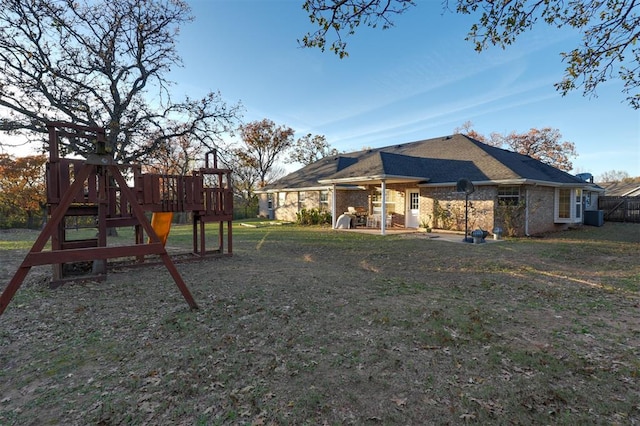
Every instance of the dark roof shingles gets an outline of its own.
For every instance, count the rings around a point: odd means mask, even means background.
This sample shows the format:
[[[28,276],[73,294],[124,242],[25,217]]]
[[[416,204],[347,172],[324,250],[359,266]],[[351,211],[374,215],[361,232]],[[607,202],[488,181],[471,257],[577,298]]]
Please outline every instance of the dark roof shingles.
[[[375,177],[411,177],[427,180],[431,183],[451,183],[463,177],[473,181],[524,179],[556,183],[581,183],[580,179],[560,170],[527,156],[503,149],[490,146],[461,134],[431,139],[327,157],[288,175],[263,189],[300,188],[317,186],[319,180]]]

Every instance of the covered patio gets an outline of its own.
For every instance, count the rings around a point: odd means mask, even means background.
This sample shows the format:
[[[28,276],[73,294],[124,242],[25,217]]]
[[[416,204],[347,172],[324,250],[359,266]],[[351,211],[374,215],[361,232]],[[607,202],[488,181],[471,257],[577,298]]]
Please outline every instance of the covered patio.
[[[393,229],[408,231],[415,231],[419,226],[419,189],[417,184],[425,181],[410,177],[381,175],[355,178],[346,178],[321,181],[321,183],[332,183],[331,211],[334,229],[354,228],[375,230],[382,235]],[[354,202],[354,192],[360,192],[360,202]],[[349,222],[349,226],[344,225]]]

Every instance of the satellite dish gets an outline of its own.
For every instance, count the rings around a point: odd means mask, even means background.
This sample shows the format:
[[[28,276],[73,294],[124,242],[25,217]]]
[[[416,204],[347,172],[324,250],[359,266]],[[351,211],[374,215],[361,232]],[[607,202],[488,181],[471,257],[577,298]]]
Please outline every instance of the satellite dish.
[[[457,181],[457,192],[463,192],[467,194],[467,195],[473,193],[475,189],[473,183],[469,180],[465,178],[462,178]]]
[[[591,173],[578,173],[580,174],[576,174],[575,177],[583,181],[592,182],[593,176]]]

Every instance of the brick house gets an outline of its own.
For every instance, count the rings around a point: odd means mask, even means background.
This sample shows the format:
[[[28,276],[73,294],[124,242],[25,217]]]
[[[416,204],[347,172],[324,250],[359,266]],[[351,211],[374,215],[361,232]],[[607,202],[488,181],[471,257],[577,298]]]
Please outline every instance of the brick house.
[[[303,209],[317,209],[331,212],[335,228],[341,215],[349,213],[359,221],[350,221],[350,226],[359,225],[380,228],[382,235],[388,228],[409,228],[428,227],[436,229],[465,230],[465,206],[469,230],[480,228],[491,231],[498,226],[508,235],[530,235],[559,230],[582,223],[585,209],[583,191],[598,191],[599,187],[527,156],[487,145],[462,134],[455,135],[326,157],[302,168],[258,190],[260,215],[274,219],[296,220],[296,214]],[[472,182],[473,192],[460,192],[459,183],[464,180]]]

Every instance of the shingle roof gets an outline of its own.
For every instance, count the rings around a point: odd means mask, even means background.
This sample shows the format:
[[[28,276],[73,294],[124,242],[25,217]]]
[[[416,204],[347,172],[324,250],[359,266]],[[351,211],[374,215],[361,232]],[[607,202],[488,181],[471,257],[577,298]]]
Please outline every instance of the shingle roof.
[[[606,190],[604,196],[621,196],[636,197],[640,197],[640,182],[606,182],[597,184]]]
[[[333,175],[337,172],[358,162],[358,157],[352,157],[347,154],[343,154],[326,157],[285,176],[273,183],[265,186],[261,191],[267,191],[273,189],[298,188],[303,188],[316,187],[320,186],[318,181],[322,179],[327,178]]]
[[[459,174],[467,176],[473,175],[478,180],[484,180],[488,178],[470,161],[421,157],[376,150],[362,157],[362,159],[352,166],[334,174],[326,179],[337,180],[372,180],[382,178],[398,178],[407,179],[437,181],[451,174],[451,170],[455,170]]]
[[[267,186],[263,190],[293,188],[316,187],[320,184],[358,182],[379,179],[391,179],[395,178],[433,183],[448,183],[455,182],[464,177],[472,181],[498,181],[523,179],[554,184],[584,184],[581,180],[572,175],[527,156],[510,151],[490,146],[461,134],[390,146],[328,157],[311,164]]]

